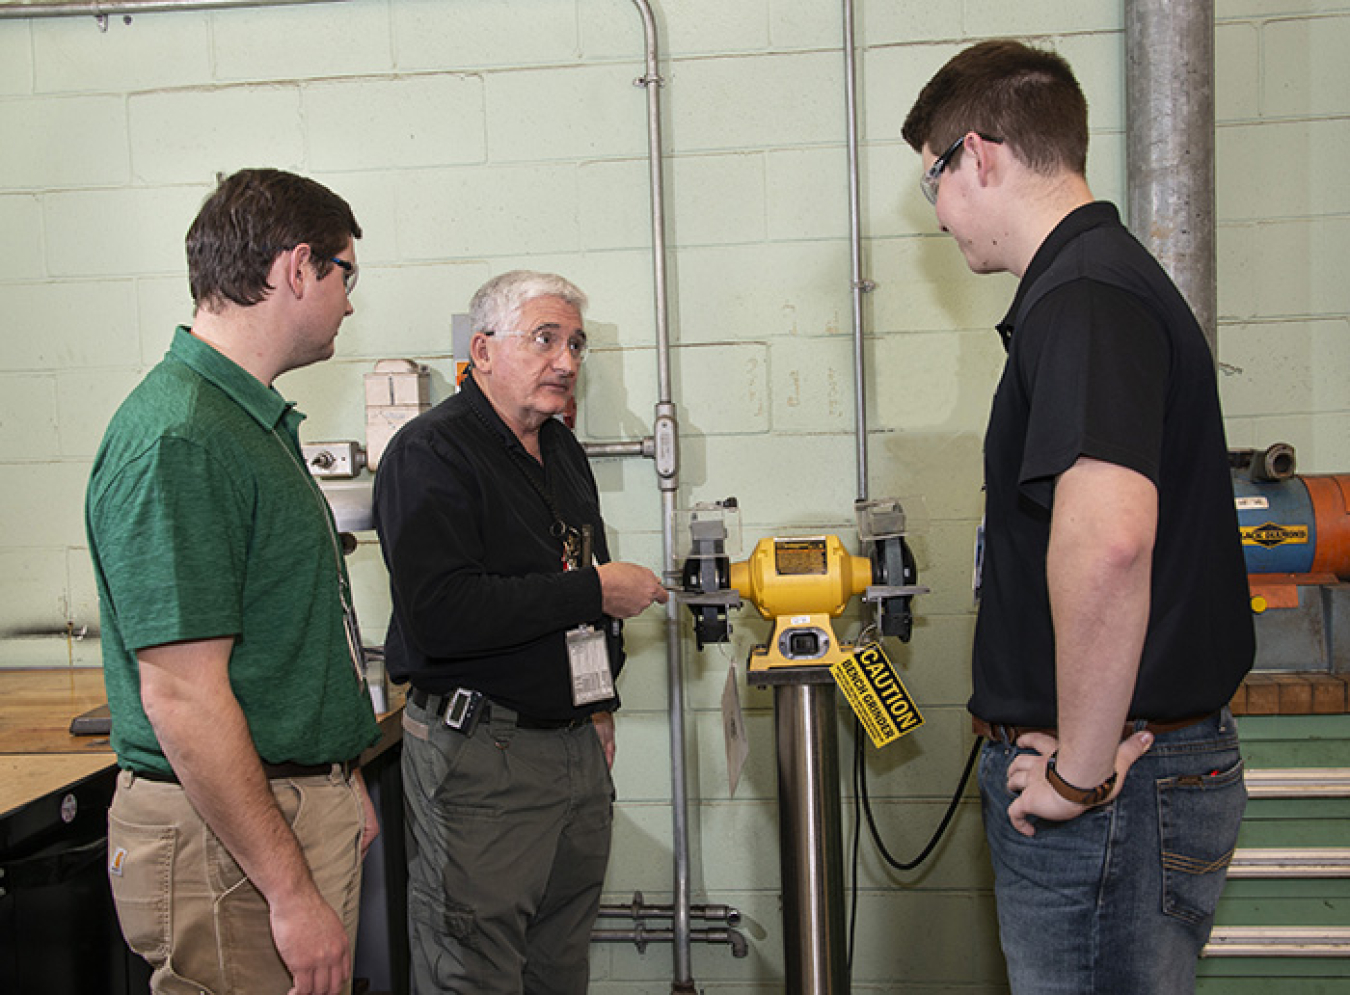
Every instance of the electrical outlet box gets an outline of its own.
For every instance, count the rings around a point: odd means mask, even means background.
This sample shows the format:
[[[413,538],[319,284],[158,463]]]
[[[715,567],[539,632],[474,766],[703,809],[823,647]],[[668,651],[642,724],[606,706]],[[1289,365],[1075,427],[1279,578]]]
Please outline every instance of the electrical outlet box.
[[[351,478],[357,476],[365,465],[365,453],[356,441],[337,441],[301,445],[307,468],[312,475],[319,478]]]

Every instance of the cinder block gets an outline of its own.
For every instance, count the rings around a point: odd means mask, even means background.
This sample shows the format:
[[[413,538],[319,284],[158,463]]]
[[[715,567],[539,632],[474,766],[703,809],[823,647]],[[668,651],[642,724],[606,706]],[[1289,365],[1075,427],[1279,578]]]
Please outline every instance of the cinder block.
[[[483,80],[479,77],[447,74],[386,79],[341,80],[306,84],[302,90],[302,106],[309,160],[315,168],[328,170],[401,169],[479,163],[485,156]]]
[[[57,431],[56,388],[54,376],[46,373],[36,374],[12,374],[0,376],[0,461],[51,459],[59,455]]]
[[[8,545],[12,548],[59,548],[83,546],[85,542],[83,514],[84,495],[90,468],[89,462],[70,462],[54,463],[12,463],[5,467],[6,487],[0,494],[0,534],[13,538]]]
[[[909,432],[962,431],[982,431],[987,421],[990,401],[1003,363],[998,337],[976,333],[935,332],[890,335],[876,341],[874,348],[873,427]]]
[[[770,351],[761,343],[744,342],[732,344],[682,347],[674,351],[671,358],[673,378],[679,383],[695,385],[700,401],[682,420],[689,431],[705,435],[726,434],[742,437],[767,432],[770,427],[770,402],[768,372]]]
[[[1216,131],[1215,161],[1224,165],[1217,168],[1215,194],[1218,214],[1224,221],[1275,218],[1304,218],[1350,214],[1350,193],[1336,164],[1350,152],[1350,120],[1342,118],[1276,122],[1252,122],[1218,127]],[[1285,280],[1294,272],[1295,261],[1266,256],[1280,261],[1276,270]],[[1303,150],[1300,155],[1290,156],[1290,148]]]
[[[578,211],[583,242],[587,250],[604,250],[622,248],[650,248],[652,241],[649,167],[646,158],[582,163],[577,170],[578,194]]]
[[[1350,15],[1272,20],[1261,25],[1261,37],[1264,50],[1261,66],[1261,90],[1262,112],[1269,117],[1304,117],[1328,115],[1344,116],[1350,109],[1350,66],[1344,55],[1350,44]]]
[[[403,174],[397,200],[397,221],[403,258],[419,260],[440,260],[514,255],[522,252],[553,253],[576,250],[580,243],[577,210],[576,166],[569,164],[521,166],[475,166],[428,171],[413,171]]]
[[[55,17],[34,23],[33,42],[36,91],[41,92],[118,92],[170,87],[211,77],[210,22],[206,17],[180,18],[138,14],[128,24],[121,17],[109,16],[102,31],[86,17]],[[258,30],[254,19],[254,41],[268,33]]]
[[[670,100],[670,139],[672,147],[688,151],[717,150],[749,150],[840,141],[842,127],[840,97],[843,66],[837,52],[722,57],[681,63],[672,71],[672,87],[678,87],[679,100]]]
[[[679,245],[729,244],[762,241],[766,235],[765,190],[765,166],[763,157],[757,153],[725,156],[688,156],[674,158],[669,168],[674,196],[674,217],[677,221],[672,230]]]
[[[856,420],[856,388],[853,369],[853,341],[850,335],[826,337],[794,337],[775,340],[772,345],[771,383],[773,428],[775,432],[835,432],[852,430]]]
[[[15,332],[7,336],[4,350],[0,350],[0,370],[15,371],[52,370],[89,366],[134,367],[139,357],[134,290],[131,281],[70,282],[5,286],[6,326]]]
[[[681,342],[726,341],[732,339],[763,340],[778,336],[851,334],[850,273],[846,243],[822,241],[741,246],[686,248],[677,253],[681,278],[674,287]]]
[[[1261,74],[1253,68],[1260,65],[1260,36],[1254,23],[1216,23],[1215,32],[1215,80],[1214,93],[1216,122],[1240,121],[1257,117],[1260,111]]]
[[[962,26],[966,35],[972,38],[1001,36],[1054,35],[1084,32],[1117,32],[1123,27],[1120,5],[1101,3],[1084,3],[1079,0],[1028,0],[1014,5],[994,0],[968,0],[963,6]]]
[[[389,8],[380,3],[346,3],[339,9],[313,4],[271,6],[265,9],[219,10],[210,17],[212,58],[215,78],[230,80],[285,80],[389,72],[393,67]]]
[[[88,191],[48,194],[44,199],[48,270],[52,275],[66,277],[122,276],[172,273],[184,270],[184,237],[206,194],[200,187],[170,187]]]
[[[440,0],[403,0],[389,7],[398,70],[432,69],[441,70],[450,65],[462,69],[490,66],[536,66],[575,62],[578,54],[577,11],[574,5],[541,0],[483,4],[448,4]]]
[[[38,279],[45,276],[44,259],[44,246],[40,202],[36,196],[28,195],[0,196],[0,231],[5,233],[0,242],[0,270],[8,280]]]
[[[0,96],[28,96],[33,90],[32,40],[28,23],[22,20],[16,20],[6,23],[0,33]]]
[[[646,103],[642,89],[633,86],[634,68],[631,63],[602,66],[570,65],[534,71],[488,73],[484,78],[488,156],[495,162],[533,162],[561,159],[644,156],[647,148]]]
[[[82,370],[57,373],[55,378],[57,419],[60,455],[65,458],[92,458],[96,453],[108,423],[121,403],[142,378],[143,374],[140,369],[105,369],[96,371]]]
[[[216,174],[262,165],[301,172],[304,161],[303,129],[298,85],[275,86],[236,86],[219,89],[134,94],[127,98],[132,162],[136,178],[143,183],[211,183]]]
[[[1344,393],[1345,371],[1350,370],[1350,336],[1344,319],[1300,322],[1277,321],[1225,326],[1220,337],[1220,355],[1230,373],[1223,377],[1223,403],[1229,416],[1300,414],[1336,406]]]
[[[767,234],[770,239],[848,238],[850,228],[847,174],[847,153],[843,147],[825,148],[781,150],[767,153],[764,162],[768,177],[764,187],[767,197]]]
[[[127,116],[123,98],[112,96],[76,96],[0,102],[0,133],[8,137],[0,146],[0,190],[29,190],[118,185],[126,182],[130,176],[127,137]]]

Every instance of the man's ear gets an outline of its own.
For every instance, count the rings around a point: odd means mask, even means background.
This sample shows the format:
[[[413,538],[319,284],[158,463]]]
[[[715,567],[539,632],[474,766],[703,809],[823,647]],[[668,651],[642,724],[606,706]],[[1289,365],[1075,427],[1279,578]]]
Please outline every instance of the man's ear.
[[[312,260],[312,250],[308,244],[302,243],[290,250],[279,255],[274,262],[272,276],[278,277],[280,282],[272,279],[273,286],[284,286],[297,298],[302,298],[305,292],[307,276],[303,265]],[[276,271],[279,263],[281,267],[280,272]]]
[[[1003,165],[1002,154],[1006,146],[984,140],[979,134],[972,132],[966,138],[965,154],[973,157],[977,179],[981,186],[986,186],[1001,176]]]
[[[470,339],[469,352],[474,368],[486,374],[491,374],[491,357],[488,345],[488,336],[481,332],[475,332]]]

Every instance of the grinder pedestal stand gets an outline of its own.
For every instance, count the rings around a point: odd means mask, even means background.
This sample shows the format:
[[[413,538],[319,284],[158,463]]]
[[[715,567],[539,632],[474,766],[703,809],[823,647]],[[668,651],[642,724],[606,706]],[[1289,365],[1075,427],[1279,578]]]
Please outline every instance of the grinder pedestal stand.
[[[846,951],[843,857],[835,685],[827,667],[794,667],[752,673],[750,681],[774,686],[778,779],[786,995],[848,995],[850,988]]]

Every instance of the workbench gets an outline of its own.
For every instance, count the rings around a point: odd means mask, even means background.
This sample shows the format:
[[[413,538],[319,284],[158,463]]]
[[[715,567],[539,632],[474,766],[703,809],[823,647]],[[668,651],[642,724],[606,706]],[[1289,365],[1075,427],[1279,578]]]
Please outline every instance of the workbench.
[[[0,948],[17,957],[13,965],[0,956],[0,992],[29,990],[29,967],[16,961],[21,951],[65,947],[62,959],[71,972],[96,971],[100,989],[110,993],[135,990],[144,962],[125,953],[107,890],[103,856],[97,845],[106,835],[106,808],[116,786],[117,762],[107,735],[76,736],[69,733],[72,719],[107,704],[101,669],[60,666],[44,669],[0,669]],[[361,766],[381,819],[381,835],[367,857],[357,955],[358,971],[366,960],[385,991],[406,991],[406,940],[402,800],[398,758],[401,741],[402,695],[394,694],[389,711],[380,715],[381,741],[361,755]],[[71,850],[80,854],[79,880],[20,892],[15,880],[24,861],[72,842]],[[84,974],[53,978],[51,960],[47,959],[42,991],[90,991]],[[71,943],[98,943],[98,948],[73,958]],[[124,970],[129,978],[127,989],[113,978]],[[67,902],[80,908],[78,916],[64,908]]]

